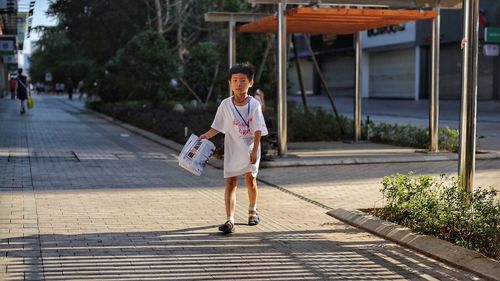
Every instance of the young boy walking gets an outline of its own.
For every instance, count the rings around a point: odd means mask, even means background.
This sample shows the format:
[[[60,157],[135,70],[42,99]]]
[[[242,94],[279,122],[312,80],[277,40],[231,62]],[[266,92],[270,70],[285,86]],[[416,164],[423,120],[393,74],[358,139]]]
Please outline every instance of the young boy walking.
[[[260,137],[268,134],[260,103],[248,94],[248,90],[253,84],[253,78],[254,74],[252,65],[247,63],[234,65],[229,72],[229,86],[233,95],[223,100],[219,106],[215,117],[210,129],[199,137],[203,139],[209,139],[221,132],[225,134],[224,145],[224,176],[226,180],[225,193],[225,204],[227,221],[219,227],[219,230],[226,234],[234,232],[234,219],[236,203],[236,193],[239,175],[244,175],[249,197],[248,225],[256,225],[261,221],[256,209],[258,192],[256,179],[260,161]]]

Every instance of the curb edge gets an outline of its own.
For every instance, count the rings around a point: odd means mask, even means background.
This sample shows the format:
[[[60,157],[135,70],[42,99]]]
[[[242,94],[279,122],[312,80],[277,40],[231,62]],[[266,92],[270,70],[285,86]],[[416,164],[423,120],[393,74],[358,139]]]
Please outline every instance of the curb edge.
[[[473,273],[488,280],[500,280],[500,262],[485,257],[477,252],[455,245],[451,243],[431,236],[416,234],[407,228],[372,216],[358,210],[349,210],[338,208],[327,212],[328,215],[354,226],[360,228],[383,238],[404,246],[436,259]]]

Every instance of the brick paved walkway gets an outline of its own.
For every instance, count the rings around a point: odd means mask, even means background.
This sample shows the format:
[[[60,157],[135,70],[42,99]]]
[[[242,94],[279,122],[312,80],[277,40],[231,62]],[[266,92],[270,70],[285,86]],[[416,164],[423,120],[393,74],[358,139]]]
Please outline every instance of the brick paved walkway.
[[[259,207],[263,221],[256,227],[245,226],[246,193],[244,189],[238,192],[237,233],[226,237],[217,232],[216,225],[224,220],[222,171],[208,167],[202,177],[191,176],[179,168],[172,151],[73,107],[64,98],[39,96],[36,109],[23,116],[17,114],[17,104],[10,100],[0,100],[0,280],[336,280],[472,280],[476,278],[466,272],[450,267],[340,222],[325,214],[327,210],[261,183]],[[285,186],[330,206],[341,206],[350,202],[357,207],[365,196],[368,200],[362,204],[371,205],[368,194],[375,193],[376,170],[391,172],[399,168],[382,165],[373,170],[354,165],[310,168],[262,169],[262,178],[276,184]]]

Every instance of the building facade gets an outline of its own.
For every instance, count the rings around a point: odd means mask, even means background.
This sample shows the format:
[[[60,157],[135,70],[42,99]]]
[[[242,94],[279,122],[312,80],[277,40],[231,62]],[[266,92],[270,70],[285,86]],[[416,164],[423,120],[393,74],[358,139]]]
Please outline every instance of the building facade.
[[[362,32],[362,98],[390,98],[419,100],[428,98],[430,91],[432,26],[431,21],[419,21]],[[337,97],[354,97],[354,90],[355,61],[353,36],[320,36],[311,36],[312,46],[330,91]],[[440,99],[461,99],[462,62],[461,42],[463,31],[463,12],[459,10],[441,10],[440,78]],[[492,0],[484,0],[479,3],[481,11],[478,62],[478,100],[500,99],[500,56],[494,52],[485,51],[499,48],[500,42],[485,42],[484,29],[500,27],[500,1]],[[304,40],[298,40],[296,48],[300,49],[298,58],[301,65],[307,92],[323,93],[316,74],[308,70],[313,68],[309,54],[304,47]],[[291,94],[299,93],[295,64],[292,57],[290,70]]]

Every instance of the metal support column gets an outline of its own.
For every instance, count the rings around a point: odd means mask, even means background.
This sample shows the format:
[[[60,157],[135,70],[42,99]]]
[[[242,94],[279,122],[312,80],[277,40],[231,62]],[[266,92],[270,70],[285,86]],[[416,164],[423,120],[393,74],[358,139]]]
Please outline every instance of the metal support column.
[[[236,23],[234,20],[230,20],[229,23],[229,42],[228,46],[229,50],[229,62],[228,60],[229,65],[229,69],[234,65],[236,64]],[[233,95],[232,94],[231,89],[229,89],[229,96]]]
[[[361,137],[361,121],[362,117],[361,110],[361,58],[362,54],[361,41],[361,32],[355,32],[355,53],[356,57],[355,59],[356,63],[355,84],[355,88],[354,111],[354,117],[355,133],[354,131],[355,142],[360,141]]]
[[[277,50],[278,60],[278,97],[277,101],[278,105],[277,112],[277,121],[278,145],[279,147],[278,152],[280,156],[286,155],[287,151],[287,78],[286,71],[287,49],[286,17],[285,13],[286,9],[286,0],[279,2],[278,5],[278,20],[277,24],[278,36],[278,46]]]
[[[439,0],[435,9],[437,16],[433,19],[432,23],[433,28],[432,37],[431,72],[431,95],[429,101],[429,121],[430,143],[430,152],[437,152],[439,148],[439,78],[440,56],[440,13]]]
[[[477,77],[478,45],[479,13],[479,0],[463,0],[464,14],[464,36],[465,44],[463,52],[462,69],[462,90],[461,107],[460,130],[459,174],[461,181],[462,188],[469,192],[472,192],[475,167],[476,128],[477,96]]]
[[[229,68],[236,64],[236,22],[232,20],[229,23]]]

